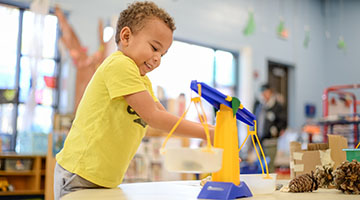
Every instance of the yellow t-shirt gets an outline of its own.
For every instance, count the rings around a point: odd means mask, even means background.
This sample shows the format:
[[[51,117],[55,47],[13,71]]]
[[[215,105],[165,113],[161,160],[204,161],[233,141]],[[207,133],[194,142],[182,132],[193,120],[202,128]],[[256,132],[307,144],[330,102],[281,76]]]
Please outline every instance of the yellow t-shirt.
[[[117,51],[108,57],[99,67],[93,76],[86,89],[82,99],[78,107],[74,122],[64,144],[64,148],[56,156],[57,162],[65,169],[101,186],[113,188],[119,185],[122,181],[130,162],[135,154],[146,131],[146,124],[128,104],[122,96],[146,90],[152,95],[154,101],[158,101],[153,92],[151,83],[147,76],[141,76],[138,68],[134,61],[119,51]]]

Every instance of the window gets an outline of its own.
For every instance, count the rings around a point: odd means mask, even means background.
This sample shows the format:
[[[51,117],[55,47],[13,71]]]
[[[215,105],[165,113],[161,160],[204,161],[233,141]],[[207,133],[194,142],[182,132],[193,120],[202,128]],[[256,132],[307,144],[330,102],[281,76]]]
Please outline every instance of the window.
[[[57,109],[58,101],[58,90],[55,84],[59,73],[59,59],[57,56],[57,39],[58,35],[57,22],[57,18],[53,15],[47,15],[44,19],[44,33],[42,38],[45,45],[43,47],[43,53],[38,61],[34,65],[34,56],[30,54],[31,48],[34,48],[31,43],[34,30],[34,13],[26,10],[25,6],[18,7],[0,4],[0,18],[5,20],[0,20],[0,27],[6,27],[7,31],[0,31],[0,54],[2,58],[0,60],[0,136],[2,140],[2,144],[3,151],[14,151],[30,153],[46,151],[46,142],[45,146],[39,146],[39,141],[47,138],[46,134],[52,131],[52,125],[53,113]],[[29,129],[21,131],[21,128],[27,120],[27,115],[25,107],[29,99],[29,94],[33,86],[35,89],[35,107],[32,114],[33,120]],[[36,76],[32,75],[35,72],[31,70],[31,66],[36,66]],[[36,85],[33,85],[32,77],[36,77]]]
[[[177,115],[182,114],[183,113],[178,111],[176,102],[182,92],[185,96],[187,106],[190,102],[190,97],[191,93],[190,88],[190,84],[193,79],[207,84],[230,96],[235,96],[237,75],[236,69],[237,63],[237,56],[231,52],[203,46],[188,43],[179,41],[174,41],[167,54],[162,59],[160,67],[148,74],[149,77],[152,82],[155,92],[157,91],[160,102],[162,100],[158,90],[161,89],[165,94],[167,102],[162,102],[167,109]],[[203,103],[205,111],[210,124],[214,121],[214,114],[212,106],[207,103]],[[196,109],[191,108],[187,116],[188,119],[197,121],[197,116]],[[171,103],[172,99],[176,103]]]

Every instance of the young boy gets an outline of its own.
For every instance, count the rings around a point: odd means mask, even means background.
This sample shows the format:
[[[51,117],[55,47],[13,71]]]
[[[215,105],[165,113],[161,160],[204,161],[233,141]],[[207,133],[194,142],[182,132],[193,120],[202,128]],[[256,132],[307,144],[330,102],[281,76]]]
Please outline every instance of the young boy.
[[[145,133],[147,125],[169,132],[179,118],[167,112],[154,95],[152,89],[151,83],[146,74],[159,66],[162,57],[172,44],[175,27],[173,20],[168,13],[151,2],[135,2],[122,11],[118,20],[115,40],[119,50],[108,57],[97,70],[89,83],[77,110],[76,116],[71,129],[66,139],[64,147],[56,157],[57,162],[54,175],[54,194],[56,200],[66,194],[80,189],[97,188],[113,188],[118,186],[122,181],[129,164],[136,152]],[[183,120],[177,129],[177,135],[189,137],[205,138],[203,127],[199,123]],[[214,129],[210,129],[211,135]]]

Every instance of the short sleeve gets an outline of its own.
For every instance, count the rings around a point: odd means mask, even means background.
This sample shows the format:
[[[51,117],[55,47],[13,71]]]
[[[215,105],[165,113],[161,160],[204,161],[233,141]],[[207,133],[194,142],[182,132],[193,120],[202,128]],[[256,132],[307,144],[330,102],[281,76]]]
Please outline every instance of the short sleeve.
[[[134,62],[128,58],[122,56],[118,56],[108,61],[108,65],[103,68],[103,77],[106,87],[108,90],[111,99],[122,96],[146,90],[144,83],[140,75],[139,70]]]

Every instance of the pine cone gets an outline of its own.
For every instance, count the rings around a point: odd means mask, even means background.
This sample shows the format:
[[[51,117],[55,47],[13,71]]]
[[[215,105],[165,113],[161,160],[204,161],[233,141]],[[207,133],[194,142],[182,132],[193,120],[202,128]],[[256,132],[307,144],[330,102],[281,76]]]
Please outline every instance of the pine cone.
[[[313,171],[311,171],[311,174],[304,174],[296,177],[290,181],[289,186],[289,192],[311,192],[318,189],[318,183],[315,176],[314,175]]]
[[[334,186],[334,178],[332,174],[333,170],[333,169],[332,165],[326,164],[328,165],[318,166],[316,167],[314,175],[316,178],[318,182],[319,187],[322,188],[333,188]]]
[[[360,194],[360,162],[353,160],[352,162],[346,161],[345,161],[333,172],[335,185],[337,189],[341,190],[343,193],[350,194]]]

